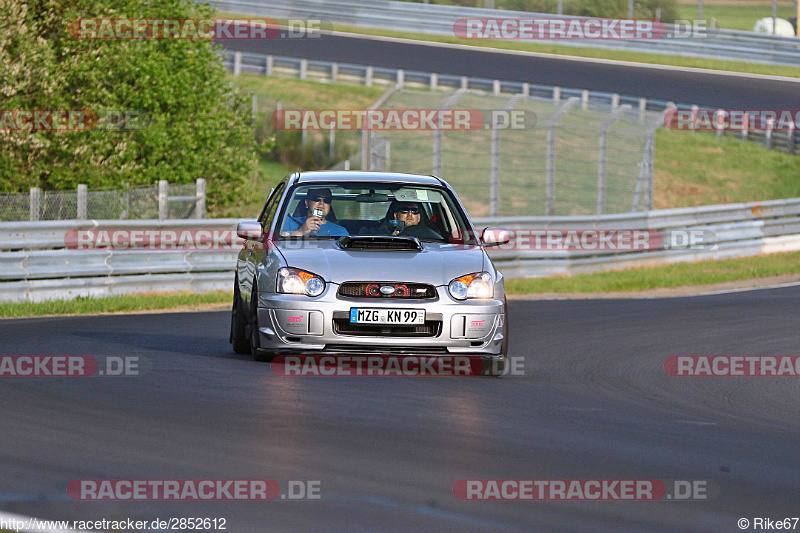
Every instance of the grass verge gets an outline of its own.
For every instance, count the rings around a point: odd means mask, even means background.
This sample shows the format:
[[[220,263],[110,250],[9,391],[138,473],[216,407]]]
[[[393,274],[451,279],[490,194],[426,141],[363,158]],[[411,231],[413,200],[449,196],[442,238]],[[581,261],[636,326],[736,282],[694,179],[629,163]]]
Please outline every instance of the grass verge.
[[[57,300],[42,302],[8,302],[0,303],[0,318],[43,316],[100,314],[105,313],[133,313],[141,311],[173,309],[177,309],[189,311],[202,309],[212,304],[229,304],[232,300],[232,293],[225,291],[219,291],[210,293],[198,294],[186,292],[172,293],[149,293],[98,298],[90,297],[79,297],[72,300]]]
[[[736,61],[676,56],[652,53],[584,47],[514,41],[478,40],[470,40],[454,37],[423,33],[371,28],[336,23],[333,28],[336,31],[367,35],[380,36],[490,48],[505,50],[513,50],[560,55],[674,66],[789,77],[800,77],[800,67],[766,65]],[[225,12],[219,12],[216,16],[232,18],[251,18],[254,16]],[[285,19],[275,18],[278,22],[285,23]]]
[[[637,268],[568,276],[558,276],[545,278],[519,279],[506,280],[506,289],[509,294],[558,293],[581,293],[632,292],[653,289],[698,286],[800,273],[800,252],[788,252],[744,258],[702,261],[690,263],[680,263],[662,266]]]

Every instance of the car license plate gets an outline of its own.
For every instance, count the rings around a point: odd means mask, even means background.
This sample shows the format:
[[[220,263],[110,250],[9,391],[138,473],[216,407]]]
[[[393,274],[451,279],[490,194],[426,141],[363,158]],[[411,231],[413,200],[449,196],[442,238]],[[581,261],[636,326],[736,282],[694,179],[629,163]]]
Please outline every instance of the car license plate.
[[[425,309],[397,309],[375,308],[351,308],[350,313],[350,322],[358,324],[401,324],[420,325],[425,323]]]

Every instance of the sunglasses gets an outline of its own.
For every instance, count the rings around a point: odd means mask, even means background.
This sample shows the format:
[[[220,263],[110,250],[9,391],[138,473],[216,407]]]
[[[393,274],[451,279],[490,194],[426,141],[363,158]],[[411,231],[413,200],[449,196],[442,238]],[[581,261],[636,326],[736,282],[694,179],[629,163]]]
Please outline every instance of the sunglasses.
[[[319,196],[310,199],[311,202],[323,202],[327,204],[331,204],[332,202],[332,198],[330,197],[325,197]]]
[[[420,212],[419,208],[399,208],[398,210],[397,208],[397,213],[404,214],[411,212],[411,214],[416,215],[420,214]]]

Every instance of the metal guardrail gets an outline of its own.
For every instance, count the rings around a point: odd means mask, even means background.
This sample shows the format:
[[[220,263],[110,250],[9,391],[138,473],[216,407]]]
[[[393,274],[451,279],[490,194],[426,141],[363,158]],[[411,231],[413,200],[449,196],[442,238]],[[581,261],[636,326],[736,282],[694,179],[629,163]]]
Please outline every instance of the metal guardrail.
[[[349,81],[371,86],[376,83],[395,84],[399,87],[407,86],[422,87],[434,90],[444,87],[484,91],[494,94],[521,94],[560,101],[578,97],[583,107],[593,103],[615,106],[629,105],[640,111],[664,111],[674,104],[677,108],[711,112],[715,109],[684,102],[671,102],[659,99],[589,90],[554,86],[523,82],[442,74],[411,70],[343,63],[284,56],[275,56],[266,54],[221,50],[221,54],[226,68],[235,74],[248,73],[267,75],[289,75],[304,79],[324,80],[333,83]],[[718,130],[716,135],[733,137],[791,153],[800,153],[800,130],[767,132],[763,130],[737,131]]]
[[[140,292],[229,290],[232,285],[237,249],[187,250],[118,250],[110,249],[76,250],[66,248],[70,232],[89,229],[120,230],[234,230],[237,219],[209,219],[172,221],[69,221],[0,223],[0,301],[36,301],[84,296],[105,296]],[[506,277],[538,277],[556,274],[570,274],[658,264],[749,256],[772,252],[800,250],[800,198],[782,200],[662,210],[642,213],[571,217],[523,217],[477,218],[473,220],[475,227],[500,226],[515,230],[578,229],[640,229],[664,231],[679,229],[703,231],[714,235],[716,243],[713,247],[661,249],[637,252],[563,251],[489,249],[490,254]]]
[[[574,18],[560,15],[454,6],[378,0],[260,0],[253,2],[225,0],[211,2],[218,10],[288,19],[316,19],[326,22],[421,33],[452,36],[454,23],[461,18],[517,17]],[[800,38],[776,36],[736,30],[714,29],[705,37],[643,40],[580,40],[536,41],[544,43],[622,50],[717,59],[724,59],[775,65],[800,66]],[[666,29],[669,34],[680,30],[669,23]]]

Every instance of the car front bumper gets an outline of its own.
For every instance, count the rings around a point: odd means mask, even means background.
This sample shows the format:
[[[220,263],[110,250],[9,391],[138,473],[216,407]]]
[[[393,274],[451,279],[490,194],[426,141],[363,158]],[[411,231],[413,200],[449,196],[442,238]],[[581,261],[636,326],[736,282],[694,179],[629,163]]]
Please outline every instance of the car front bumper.
[[[372,354],[376,353],[438,355],[457,354],[502,360],[502,350],[505,331],[506,310],[502,299],[490,299],[457,301],[450,297],[445,286],[437,286],[437,298],[428,300],[373,299],[340,297],[337,293],[338,284],[329,283],[321,296],[314,298],[298,295],[272,293],[260,296],[258,304],[258,319],[261,348],[272,353],[313,354]],[[431,333],[420,336],[408,336],[387,332],[388,327],[380,334],[363,335],[356,332],[344,332],[333,323],[344,325],[352,308],[425,309],[427,319],[434,327]]]

